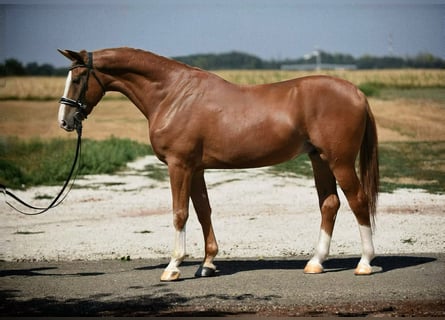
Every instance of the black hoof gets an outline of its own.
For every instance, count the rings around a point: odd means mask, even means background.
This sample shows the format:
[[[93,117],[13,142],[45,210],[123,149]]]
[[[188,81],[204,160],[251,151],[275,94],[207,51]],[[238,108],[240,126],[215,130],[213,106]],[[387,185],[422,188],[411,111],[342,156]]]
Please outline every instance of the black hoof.
[[[204,267],[201,265],[198,269],[195,274],[195,277],[210,277],[215,276],[216,272],[217,271],[211,268],[205,267]]]

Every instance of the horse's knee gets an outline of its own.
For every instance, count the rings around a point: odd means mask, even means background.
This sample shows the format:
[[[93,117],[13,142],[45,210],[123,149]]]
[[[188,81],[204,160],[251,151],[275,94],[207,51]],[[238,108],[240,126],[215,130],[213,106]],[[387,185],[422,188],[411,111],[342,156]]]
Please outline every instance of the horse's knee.
[[[188,210],[176,210],[174,213],[173,224],[176,230],[182,230],[185,226],[186,223],[188,219]]]

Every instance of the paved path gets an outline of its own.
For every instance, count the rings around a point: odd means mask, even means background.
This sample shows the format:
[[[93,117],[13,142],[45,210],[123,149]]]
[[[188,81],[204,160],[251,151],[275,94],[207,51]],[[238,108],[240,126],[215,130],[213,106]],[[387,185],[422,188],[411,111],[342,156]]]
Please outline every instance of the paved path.
[[[0,315],[11,315],[57,316],[66,315],[80,316],[84,315],[97,316],[171,315],[245,316],[260,315],[409,315],[445,315],[445,253],[435,254],[428,253],[378,257],[373,262],[376,272],[373,276],[359,277],[353,275],[353,269],[357,261],[356,257],[344,256],[334,257],[326,263],[327,272],[320,275],[304,275],[302,270],[308,257],[297,257],[259,260],[249,259],[217,260],[218,276],[211,278],[193,278],[199,263],[195,260],[185,260],[182,269],[182,280],[174,283],[160,283],[159,278],[167,260],[143,260],[127,261],[115,260],[59,262],[0,262],[0,298],[1,302]]]

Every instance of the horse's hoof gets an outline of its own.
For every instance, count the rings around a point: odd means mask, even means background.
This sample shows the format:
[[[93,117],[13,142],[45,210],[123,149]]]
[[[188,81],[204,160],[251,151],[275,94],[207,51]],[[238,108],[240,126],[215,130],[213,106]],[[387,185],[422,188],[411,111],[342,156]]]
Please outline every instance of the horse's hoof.
[[[308,262],[305,267],[303,271],[306,274],[319,274],[324,272],[323,267],[322,265],[318,263],[314,263]]]
[[[198,269],[195,274],[195,277],[211,277],[215,275],[216,273],[216,269],[211,268],[207,267],[203,267],[202,264]]]
[[[372,267],[370,265],[364,264],[359,264],[356,268],[354,272],[355,275],[371,275],[372,273]]]
[[[178,271],[165,270],[161,276],[160,280],[163,282],[167,282],[176,281],[178,280],[180,276],[180,272]]]

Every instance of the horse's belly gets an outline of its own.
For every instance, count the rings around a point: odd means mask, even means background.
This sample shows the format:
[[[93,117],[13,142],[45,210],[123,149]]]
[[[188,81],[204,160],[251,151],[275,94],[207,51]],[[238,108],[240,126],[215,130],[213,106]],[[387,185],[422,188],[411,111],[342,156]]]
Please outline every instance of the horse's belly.
[[[281,139],[275,136],[266,136],[259,134],[249,137],[241,137],[228,141],[224,140],[204,151],[203,159],[203,163],[206,168],[247,168],[267,166],[287,161],[297,156],[302,153],[307,152],[309,147],[303,138],[295,135]]]

